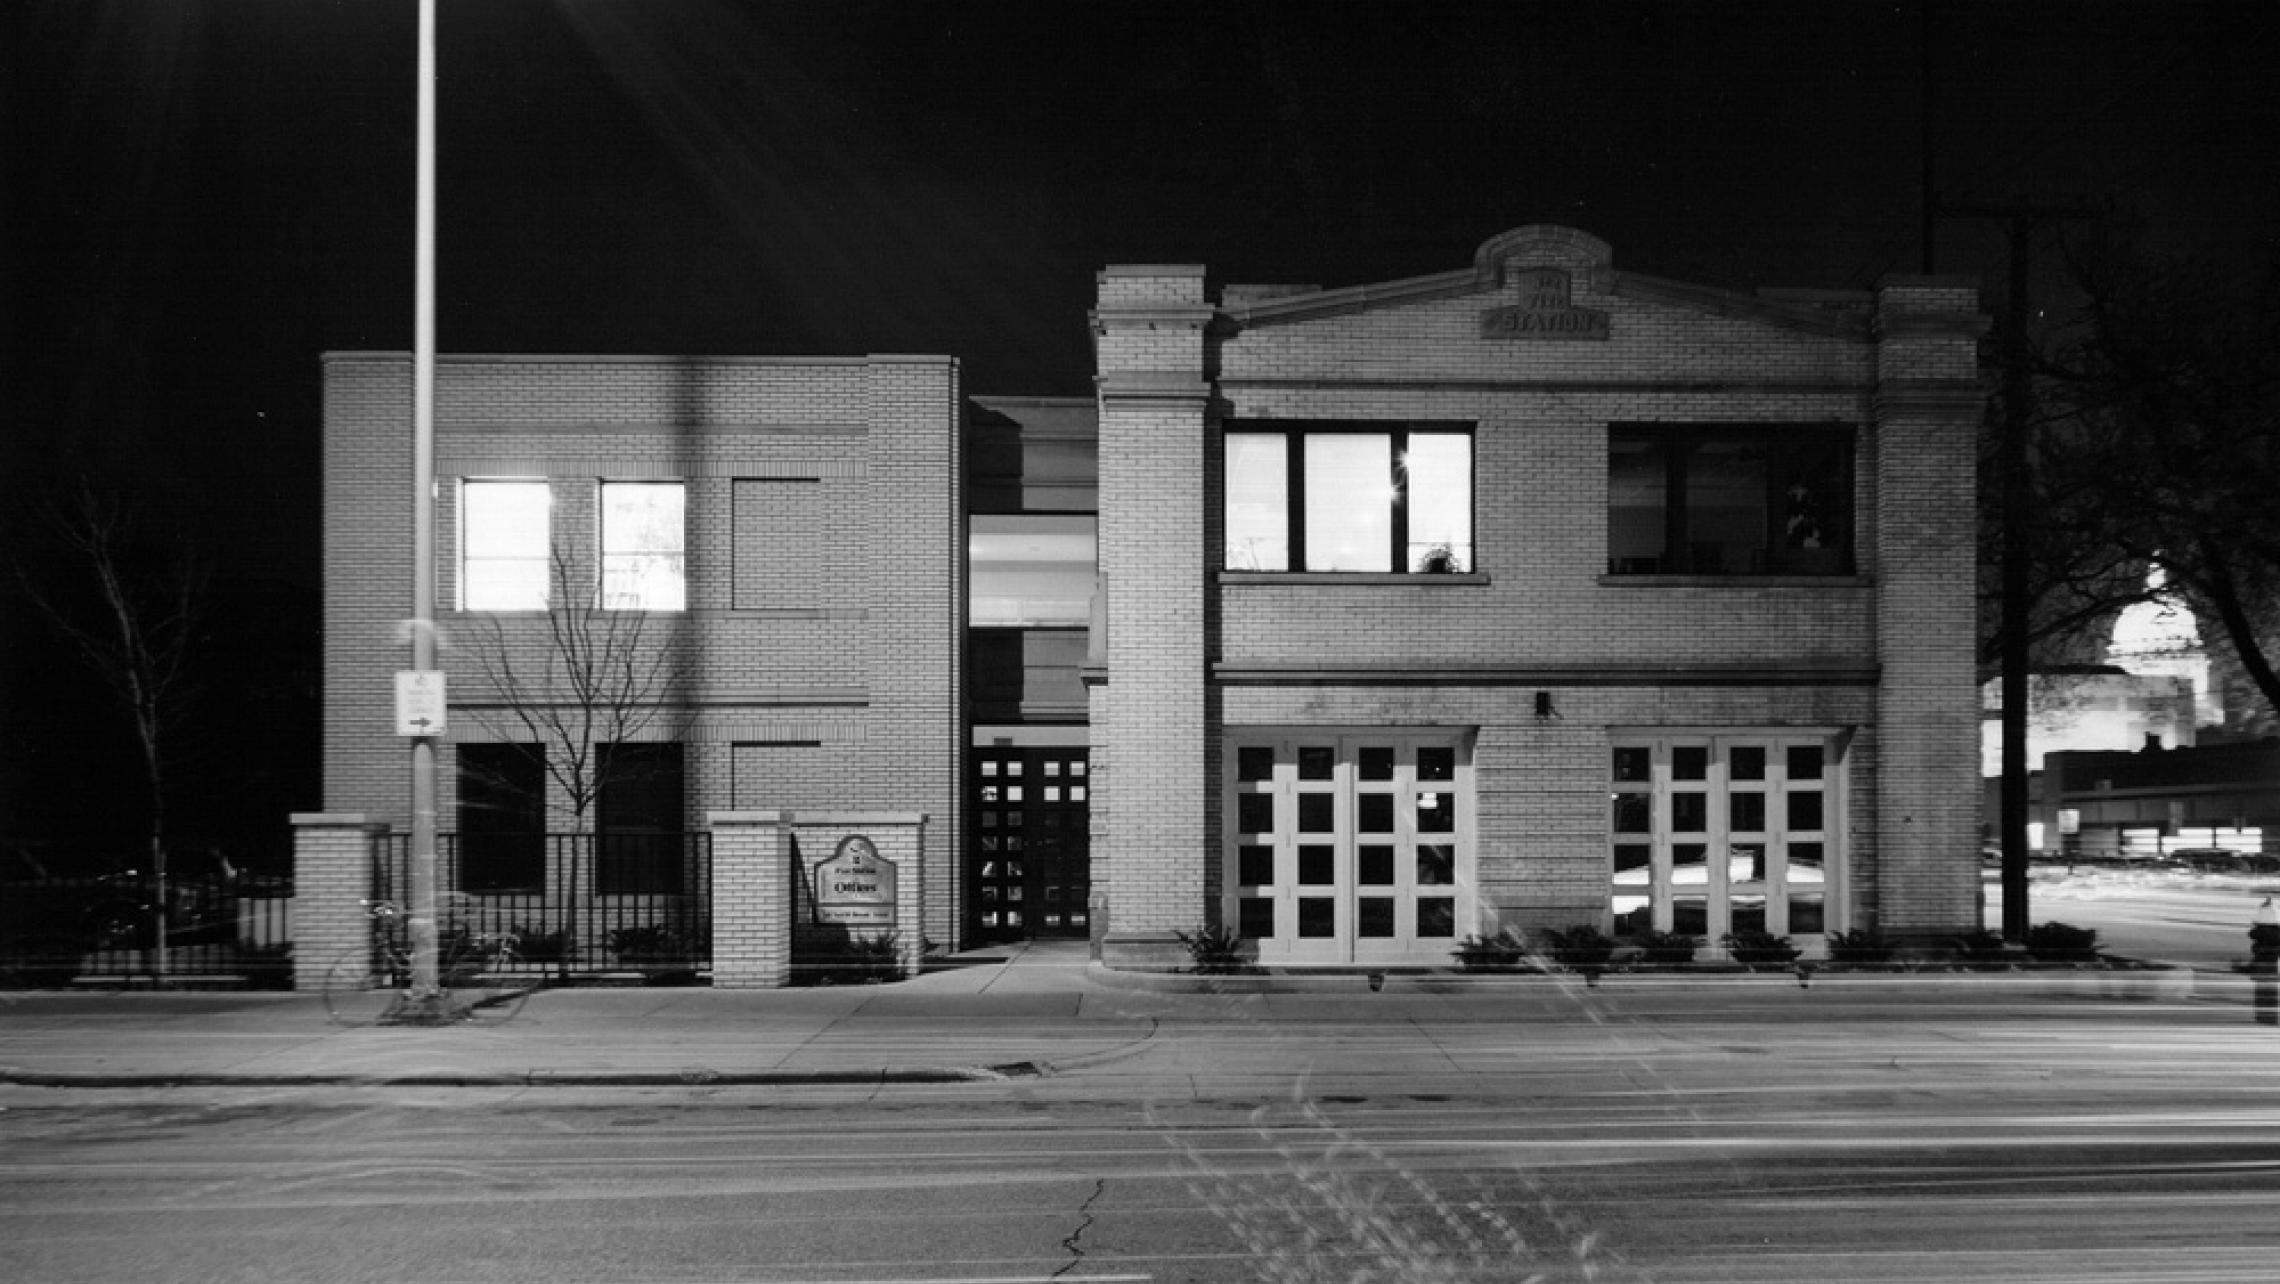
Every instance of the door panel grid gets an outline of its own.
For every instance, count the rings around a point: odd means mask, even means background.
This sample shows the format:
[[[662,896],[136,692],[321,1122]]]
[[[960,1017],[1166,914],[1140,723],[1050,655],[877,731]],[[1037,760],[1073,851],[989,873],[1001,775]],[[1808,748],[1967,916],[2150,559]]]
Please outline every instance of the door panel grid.
[[[1666,930],[1718,940],[1728,933],[1810,934],[1842,929],[1841,774],[1828,736],[1765,735],[1618,737],[1611,747],[1610,833],[1613,916],[1617,935]]]
[[[1392,961],[1447,954],[1473,915],[1469,753],[1450,735],[1364,733],[1237,738],[1228,756],[1226,860],[1223,877],[1223,919],[1270,961]]]
[[[1089,776],[1087,750],[1079,746],[989,746],[972,751],[968,796],[971,816],[970,911],[974,932],[983,939],[1000,940],[1042,936],[1083,936],[1089,934]]]

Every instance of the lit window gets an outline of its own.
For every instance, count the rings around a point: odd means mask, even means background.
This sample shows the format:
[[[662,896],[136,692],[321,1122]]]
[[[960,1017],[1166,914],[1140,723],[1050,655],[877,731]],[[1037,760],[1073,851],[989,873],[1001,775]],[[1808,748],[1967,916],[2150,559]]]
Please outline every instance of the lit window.
[[[1759,575],[1836,575],[1852,573],[1852,433],[1835,427],[1769,428],[1617,425],[1609,434],[1608,558],[1612,574]]]
[[[684,610],[684,486],[677,482],[660,483],[605,483],[601,488],[601,604],[608,609],[671,611]]]
[[[468,481],[461,488],[462,608],[471,611],[545,610],[548,606],[550,493],[546,482]]]
[[[1231,427],[1225,437],[1225,569],[1253,571],[1408,572],[1473,570],[1472,438],[1466,430],[1405,425],[1250,424]]]

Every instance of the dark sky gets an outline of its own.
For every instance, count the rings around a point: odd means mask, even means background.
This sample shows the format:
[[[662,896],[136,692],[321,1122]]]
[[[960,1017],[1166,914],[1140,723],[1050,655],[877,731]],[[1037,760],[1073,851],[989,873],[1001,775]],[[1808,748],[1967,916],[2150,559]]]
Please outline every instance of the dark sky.
[[[1095,270],[1109,262],[1204,262],[1216,281],[1368,282],[1461,267],[1488,235],[1532,221],[1569,222],[1612,242],[1618,267],[1723,285],[1865,286],[1887,271],[1918,271],[1924,58],[1931,59],[1938,186],[1990,197],[2107,198],[2165,242],[2235,251],[2280,224],[2280,26],[2269,3],[1937,3],[1898,3],[1177,3],[863,3],[846,0],[442,0],[439,346],[450,351],[823,354],[923,350],[961,357],[969,393],[1084,394],[1090,385],[1087,309]],[[0,18],[0,209],[1,509],[13,520],[65,477],[89,472],[164,494],[229,577],[315,585],[319,352],[411,343],[414,0],[16,0]],[[1999,270],[1999,239],[1958,222],[1938,245],[1944,271]]]

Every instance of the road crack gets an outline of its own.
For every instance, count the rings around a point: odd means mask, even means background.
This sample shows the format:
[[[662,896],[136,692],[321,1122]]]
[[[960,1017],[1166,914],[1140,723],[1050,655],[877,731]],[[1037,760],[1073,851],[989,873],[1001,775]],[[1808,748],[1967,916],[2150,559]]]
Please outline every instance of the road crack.
[[[1091,1192],[1077,1209],[1078,1224],[1062,1242],[1062,1246],[1070,1255],[1070,1260],[1054,1271],[1050,1278],[1059,1279],[1081,1264],[1086,1256],[1081,1240],[1095,1219],[1092,1210],[1094,1204],[1105,1191],[1106,1177],[1098,1177]]]

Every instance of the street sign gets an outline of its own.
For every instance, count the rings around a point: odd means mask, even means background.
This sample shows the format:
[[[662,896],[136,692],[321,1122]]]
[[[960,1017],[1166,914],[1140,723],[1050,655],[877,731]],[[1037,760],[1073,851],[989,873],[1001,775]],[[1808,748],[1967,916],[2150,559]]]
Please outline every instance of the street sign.
[[[395,678],[395,713],[398,736],[440,736],[447,729],[445,683],[445,673],[437,670],[396,671]]]

